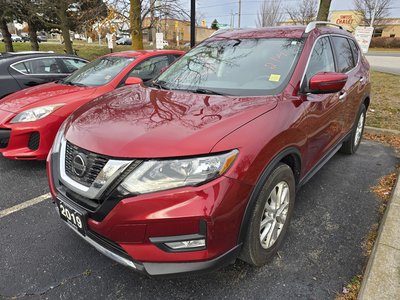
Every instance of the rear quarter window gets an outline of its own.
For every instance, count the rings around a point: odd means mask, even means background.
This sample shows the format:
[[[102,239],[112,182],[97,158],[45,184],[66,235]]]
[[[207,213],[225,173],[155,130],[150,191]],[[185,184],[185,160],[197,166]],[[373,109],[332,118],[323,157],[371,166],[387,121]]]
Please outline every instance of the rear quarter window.
[[[355,67],[355,66],[353,58],[352,49],[347,38],[344,37],[334,36],[333,35],[332,40],[334,49],[336,56],[338,66],[338,70],[337,71],[341,73],[345,73],[349,71]]]
[[[352,51],[354,62],[355,65],[357,65],[359,56],[359,49],[354,40],[349,40]]]

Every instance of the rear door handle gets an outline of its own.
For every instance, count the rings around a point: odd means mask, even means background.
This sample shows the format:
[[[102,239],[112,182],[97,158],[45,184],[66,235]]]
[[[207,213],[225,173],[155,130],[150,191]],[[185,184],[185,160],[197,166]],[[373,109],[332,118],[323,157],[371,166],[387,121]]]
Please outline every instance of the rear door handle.
[[[359,81],[362,82],[366,79],[364,78],[366,77],[362,76]]]
[[[347,96],[347,92],[340,92],[339,99],[340,100],[344,100]]]

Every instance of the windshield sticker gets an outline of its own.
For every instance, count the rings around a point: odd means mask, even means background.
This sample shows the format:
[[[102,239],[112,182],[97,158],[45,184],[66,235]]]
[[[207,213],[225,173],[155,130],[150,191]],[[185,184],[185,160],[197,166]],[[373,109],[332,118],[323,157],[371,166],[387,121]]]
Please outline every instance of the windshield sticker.
[[[281,75],[277,74],[271,74],[269,77],[269,81],[275,82],[279,82]]]

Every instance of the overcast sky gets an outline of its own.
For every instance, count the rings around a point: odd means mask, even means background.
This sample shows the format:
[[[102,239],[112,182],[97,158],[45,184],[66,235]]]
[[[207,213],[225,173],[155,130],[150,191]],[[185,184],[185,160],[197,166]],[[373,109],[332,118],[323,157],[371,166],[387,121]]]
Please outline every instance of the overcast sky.
[[[222,0],[218,1],[214,0],[196,0],[197,8],[197,12],[206,19],[208,28],[213,20],[217,19],[219,23],[230,25],[231,19],[231,13],[238,13],[238,0]],[[242,0],[241,8],[241,27],[255,27],[256,24],[257,12],[263,0]],[[353,7],[353,0],[332,0],[331,6],[331,10],[351,10]],[[392,0],[393,9],[391,9],[391,17],[400,17],[400,0]],[[282,0],[284,6],[289,6],[296,5],[300,0]],[[235,17],[235,28],[237,25],[237,14]],[[190,8],[190,0],[186,0],[188,5]]]

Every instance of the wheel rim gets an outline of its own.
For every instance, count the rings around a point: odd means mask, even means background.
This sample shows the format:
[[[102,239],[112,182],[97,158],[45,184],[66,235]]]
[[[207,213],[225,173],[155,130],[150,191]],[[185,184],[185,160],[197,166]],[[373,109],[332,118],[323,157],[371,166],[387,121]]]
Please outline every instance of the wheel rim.
[[[276,241],[280,235],[284,226],[286,220],[289,207],[290,193],[289,187],[287,183],[283,181],[281,181],[274,187],[269,196],[266,202],[262,215],[260,225],[260,242],[263,248],[266,249],[270,248]]]
[[[354,146],[357,146],[359,143],[360,142],[363,129],[364,119],[364,113],[361,113],[360,117],[359,118],[356,130],[354,142]]]

